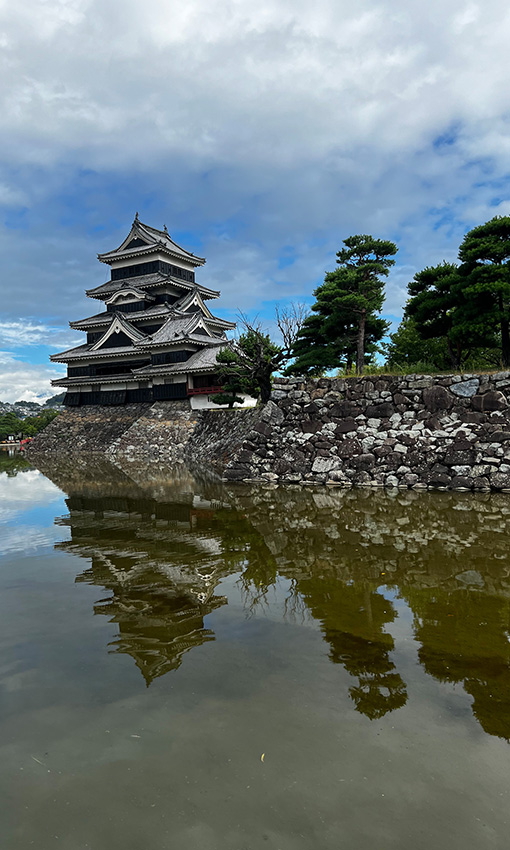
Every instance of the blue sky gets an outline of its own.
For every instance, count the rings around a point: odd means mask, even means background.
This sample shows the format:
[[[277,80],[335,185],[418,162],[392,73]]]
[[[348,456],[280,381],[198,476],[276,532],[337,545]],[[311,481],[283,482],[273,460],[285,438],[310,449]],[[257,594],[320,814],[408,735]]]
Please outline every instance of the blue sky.
[[[21,5],[0,0],[0,125],[0,400],[50,395],[49,379],[59,368],[48,363],[48,355],[82,338],[68,329],[68,321],[95,313],[96,306],[83,291],[106,280],[107,268],[97,262],[96,254],[120,244],[135,214],[158,228],[166,223],[173,238],[208,260],[199,281],[223,292],[216,312],[230,318],[240,309],[260,316],[271,326],[275,303],[307,300],[333,264],[342,239],[359,232],[396,240],[400,250],[387,287],[385,315],[397,321],[405,301],[406,285],[418,268],[454,258],[465,230],[495,215],[510,213],[510,91],[507,53],[510,40],[510,8],[503,2],[372,0],[188,0],[187,4],[159,0],[27,0]]]

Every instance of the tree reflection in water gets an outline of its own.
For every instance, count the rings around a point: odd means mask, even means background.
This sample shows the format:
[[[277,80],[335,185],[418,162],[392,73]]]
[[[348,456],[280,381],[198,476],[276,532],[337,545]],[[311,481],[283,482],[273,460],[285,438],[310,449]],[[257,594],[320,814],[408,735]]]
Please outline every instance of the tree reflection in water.
[[[408,690],[398,668],[391,628],[397,616],[394,600],[403,599],[414,614],[413,631],[419,646],[418,659],[426,672],[440,682],[461,682],[473,699],[473,713],[487,733],[510,739],[510,573],[507,550],[510,527],[509,496],[436,493],[307,490],[224,485],[200,471],[131,465],[125,469],[74,460],[65,467],[43,469],[68,495],[69,515],[57,521],[71,528],[71,540],[58,546],[90,561],[77,580],[107,588],[110,595],[96,604],[95,612],[107,615],[119,628],[110,649],[133,657],[148,683],[179,666],[186,652],[215,637],[204,624],[204,617],[227,602],[215,589],[225,576],[238,573],[247,611],[271,602],[271,593],[282,579],[288,588],[284,616],[310,616],[318,623],[333,663],[342,665],[354,680],[349,690],[355,709],[373,720],[405,705]]]

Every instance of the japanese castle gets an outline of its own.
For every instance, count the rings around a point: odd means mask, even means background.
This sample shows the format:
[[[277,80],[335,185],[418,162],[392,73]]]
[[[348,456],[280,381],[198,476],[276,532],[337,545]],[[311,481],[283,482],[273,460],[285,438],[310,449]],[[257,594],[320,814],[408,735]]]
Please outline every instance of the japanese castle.
[[[66,389],[64,404],[75,406],[93,404],[108,405],[161,400],[190,398],[192,407],[205,406],[194,402],[207,402],[207,396],[222,391],[215,373],[216,354],[226,340],[226,331],[235,327],[233,323],[214,316],[205,303],[221,294],[195,282],[195,269],[206,261],[182,248],[172,240],[166,228],[159,230],[142,223],[137,214],[128,235],[117,249],[98,255],[98,259],[111,267],[111,280],[86,292],[88,297],[104,302],[104,309],[93,316],[69,323],[71,328],[86,332],[86,343],[71,349],[51,356],[52,362],[67,363],[67,376],[51,382]]]

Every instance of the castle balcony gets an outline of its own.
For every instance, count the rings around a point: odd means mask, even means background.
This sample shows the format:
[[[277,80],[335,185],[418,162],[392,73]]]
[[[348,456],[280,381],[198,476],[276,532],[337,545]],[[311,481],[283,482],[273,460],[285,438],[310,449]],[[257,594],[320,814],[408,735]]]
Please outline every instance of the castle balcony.
[[[216,386],[202,387],[192,388],[188,388],[187,393],[188,396],[207,394],[216,394],[224,392],[224,388],[220,386],[214,385]]]

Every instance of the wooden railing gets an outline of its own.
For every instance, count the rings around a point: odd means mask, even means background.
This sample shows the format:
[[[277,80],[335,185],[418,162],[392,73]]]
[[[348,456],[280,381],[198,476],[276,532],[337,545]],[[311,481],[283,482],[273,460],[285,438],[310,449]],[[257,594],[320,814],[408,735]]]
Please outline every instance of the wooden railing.
[[[187,392],[188,396],[192,395],[205,394],[214,394],[224,392],[223,387],[219,386],[209,386],[211,387],[188,388]]]

